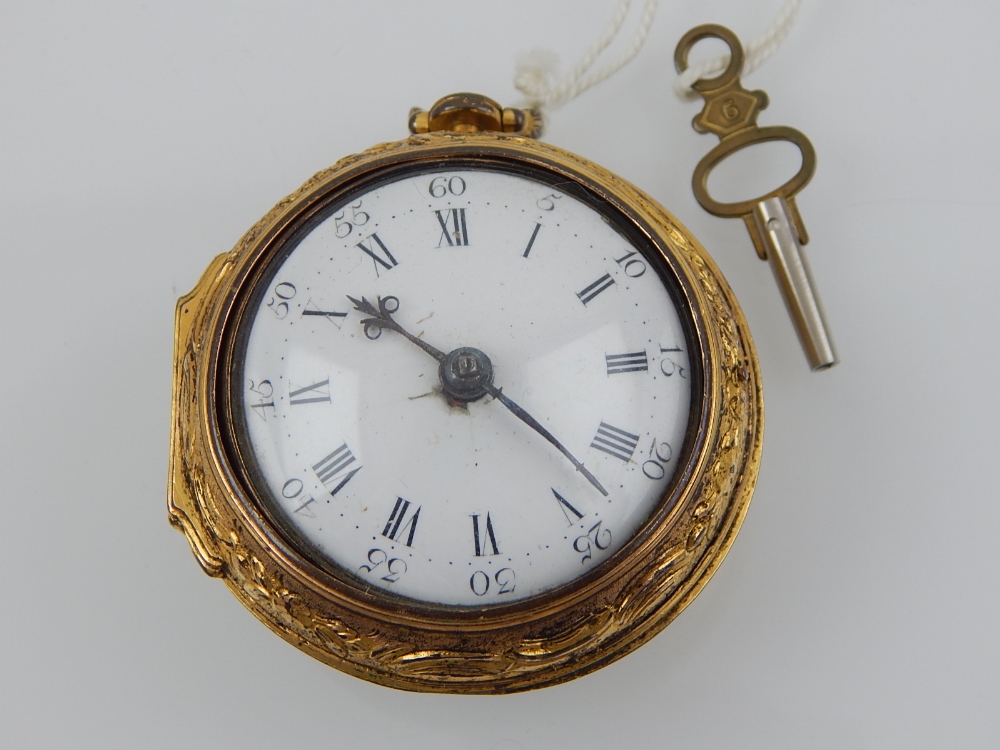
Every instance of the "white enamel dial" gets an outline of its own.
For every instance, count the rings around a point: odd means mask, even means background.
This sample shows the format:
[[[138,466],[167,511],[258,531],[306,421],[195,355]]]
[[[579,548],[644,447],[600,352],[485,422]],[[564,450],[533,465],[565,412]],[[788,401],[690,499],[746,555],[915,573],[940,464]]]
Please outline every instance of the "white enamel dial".
[[[240,441],[266,503],[308,556],[323,557],[358,583],[428,603],[467,606],[501,605],[542,593],[586,574],[631,539],[660,504],[675,472],[691,418],[691,369],[680,311],[651,262],[594,207],[539,179],[494,169],[429,170],[364,188],[301,231],[264,277],[241,334],[236,398],[242,406]],[[440,358],[464,347],[474,352],[444,360],[456,378],[474,379],[492,366],[492,378],[464,403],[442,384]]]

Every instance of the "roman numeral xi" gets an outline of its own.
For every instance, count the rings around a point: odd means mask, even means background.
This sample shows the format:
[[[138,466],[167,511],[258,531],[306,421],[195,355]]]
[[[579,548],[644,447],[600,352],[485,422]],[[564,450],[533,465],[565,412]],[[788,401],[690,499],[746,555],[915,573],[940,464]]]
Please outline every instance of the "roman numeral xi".
[[[390,270],[399,264],[388,248],[378,236],[376,232],[365,240],[355,245],[358,248],[372,259],[376,272],[376,276],[380,275],[379,269],[380,265],[384,270]]]

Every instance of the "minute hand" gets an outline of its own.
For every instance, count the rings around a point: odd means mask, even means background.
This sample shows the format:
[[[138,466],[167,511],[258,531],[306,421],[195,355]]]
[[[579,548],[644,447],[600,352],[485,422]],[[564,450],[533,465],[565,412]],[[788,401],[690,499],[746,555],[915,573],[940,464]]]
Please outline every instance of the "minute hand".
[[[510,411],[549,442],[562,453],[605,498],[609,494],[594,475],[563,446],[547,429],[515,402],[503,394],[501,389],[491,384],[485,387],[490,394]]]
[[[359,300],[347,295],[358,311],[370,317],[362,320],[366,336],[373,339],[378,338],[382,329],[387,328],[400,334],[422,349],[444,366],[445,361],[449,356],[407,331],[391,317],[399,308],[399,301],[396,297],[377,298],[377,306],[364,297]],[[520,406],[502,393],[502,389],[495,386],[491,383],[492,373],[491,367],[489,377],[483,382],[478,384],[479,394],[476,398],[487,393],[504,405],[507,409],[544,438],[565,456],[604,497],[610,495],[593,474],[579,461],[540,423]],[[370,335],[370,331],[376,331],[375,335]],[[464,350],[455,350],[454,354]]]

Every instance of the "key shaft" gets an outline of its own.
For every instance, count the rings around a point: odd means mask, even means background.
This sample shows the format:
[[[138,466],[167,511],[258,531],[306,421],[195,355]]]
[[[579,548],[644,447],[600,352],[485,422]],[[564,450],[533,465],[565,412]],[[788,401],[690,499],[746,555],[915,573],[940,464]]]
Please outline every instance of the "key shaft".
[[[763,246],[787,308],[812,371],[824,370],[836,364],[837,358],[808,264],[804,248],[799,241],[797,227],[801,223],[793,203],[779,196],[757,202],[753,211],[754,243]]]

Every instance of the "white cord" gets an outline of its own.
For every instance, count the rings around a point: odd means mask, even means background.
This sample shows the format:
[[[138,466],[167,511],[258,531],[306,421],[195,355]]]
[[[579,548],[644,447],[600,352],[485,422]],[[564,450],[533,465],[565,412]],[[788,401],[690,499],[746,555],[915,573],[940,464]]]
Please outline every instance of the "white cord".
[[[588,71],[620,32],[631,6],[631,0],[619,0],[617,8],[609,24],[601,36],[587,51],[570,72],[559,81],[552,82],[558,63],[555,54],[547,51],[535,51],[524,56],[516,63],[515,86],[525,97],[524,105],[547,110],[558,108],[609,77],[633,59],[643,46],[654,18],[659,0],[646,0],[636,32],[630,45],[616,61],[588,75]],[[772,24],[746,47],[743,74],[748,74],[761,65],[778,47],[790,31],[802,0],[788,0],[778,13]],[[698,95],[690,87],[699,78],[722,71],[728,64],[728,54],[717,58],[693,65],[675,79],[674,87],[678,97],[687,98]]]
[[[745,48],[745,59],[741,74],[745,75],[753,71],[772,55],[790,31],[801,5],[801,0],[788,0],[778,13],[771,25]],[[682,98],[688,99],[699,95],[690,87],[696,80],[723,71],[729,63],[728,54],[714,59],[695,64],[676,77],[674,84],[675,93]]]
[[[515,86],[525,97],[527,105],[543,109],[554,109],[577,97],[584,91],[606,79],[634,58],[643,45],[654,17],[659,0],[646,0],[636,33],[630,45],[618,60],[587,76],[588,71],[600,55],[611,43],[620,31],[631,5],[631,0],[619,0],[615,14],[602,36],[591,46],[569,74],[556,83],[550,83],[550,76],[555,73],[556,61],[554,54],[547,52],[534,52],[522,58],[516,66]]]

